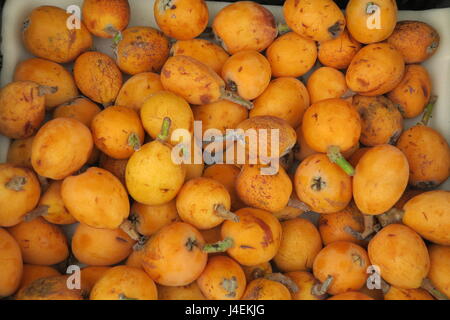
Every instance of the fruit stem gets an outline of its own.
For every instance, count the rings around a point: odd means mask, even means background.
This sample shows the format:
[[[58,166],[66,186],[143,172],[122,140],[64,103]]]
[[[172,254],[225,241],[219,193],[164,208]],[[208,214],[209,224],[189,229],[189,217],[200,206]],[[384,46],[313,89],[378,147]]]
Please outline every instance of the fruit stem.
[[[56,93],[58,91],[58,87],[56,86],[49,86],[39,85],[38,88],[38,96],[42,96]]]
[[[432,283],[428,278],[425,278],[422,283],[421,288],[429,292],[432,296],[438,300],[449,300],[449,298],[443,293],[438,290]]]
[[[5,185],[6,188],[15,191],[22,191],[27,182],[27,178],[22,176],[14,176],[13,178],[8,181]]]
[[[341,97],[341,99],[347,99],[352,97],[356,95],[357,93],[353,91],[350,89],[348,89]]]
[[[263,276],[263,278],[269,280],[278,282],[284,285],[293,293],[297,293],[299,290],[299,288],[295,282],[290,278],[286,276],[281,273],[271,273]]]
[[[140,300],[136,298],[127,297],[124,293],[120,293],[119,296],[119,300]]]
[[[126,233],[130,238],[136,241],[139,241],[141,237],[137,231],[135,229],[133,224],[130,220],[126,219],[120,226],[120,229]]]
[[[224,252],[230,248],[234,245],[234,242],[232,238],[228,237],[223,240],[215,243],[210,244],[206,244],[204,245],[202,250],[207,253],[211,253]]]
[[[215,204],[214,207],[214,211],[216,215],[220,217],[226,219],[224,220],[229,220],[235,222],[239,222],[239,217],[234,213],[225,208],[226,207],[222,204]]]
[[[316,296],[319,297],[320,297],[326,294],[334,279],[334,277],[330,275],[328,275],[328,276],[323,283],[319,283],[314,285],[311,290],[311,293]]]
[[[355,171],[352,165],[344,158],[340,152],[340,151],[339,147],[335,146],[329,146],[327,155],[331,162],[335,163],[343,169],[349,176],[353,176],[355,173]]]
[[[352,228],[348,226],[345,226],[344,231],[348,233],[354,237],[358,240],[362,241],[369,237],[369,236],[375,232],[375,220],[374,216],[370,215],[364,215],[363,217],[364,221],[363,219],[364,230],[361,232],[356,231]]]
[[[49,205],[43,205],[41,206],[39,206],[33,210],[27,213],[23,218],[25,222],[28,222],[33,220],[38,217],[48,214]]]
[[[164,117],[162,125],[161,130],[157,137],[157,140],[164,142],[168,139],[170,127],[171,125],[171,119],[168,117]]]
[[[278,22],[276,27],[278,35],[279,36],[280,36],[291,31],[292,31],[289,26],[285,23]]]
[[[251,280],[252,280],[266,276],[265,275],[265,270],[261,268],[258,267],[254,269],[251,274]]]
[[[135,150],[133,151],[138,151],[140,149],[141,145],[140,140],[137,134],[133,132],[133,133],[130,134],[128,138],[128,145],[132,147]]]
[[[402,210],[397,208],[393,208],[388,211],[384,213],[377,216],[377,218],[382,227],[384,227],[390,224],[397,223],[401,222],[403,218],[405,212]]]
[[[430,100],[426,107],[422,118],[420,122],[418,123],[421,125],[427,126],[429,122],[429,121],[432,117],[433,110],[437,100],[437,96],[433,95],[430,99]]]
[[[221,94],[221,99],[227,100],[233,102],[242,106],[248,109],[249,110],[253,109],[254,106],[252,102],[245,99],[244,99],[238,95],[237,94],[225,89],[222,89]]]
[[[300,210],[304,212],[311,212],[311,210],[309,206],[305,203],[299,200],[294,198],[290,198],[287,205],[289,207],[295,208]]]
[[[134,251],[138,251],[142,250],[148,240],[148,237],[144,236],[140,236],[136,243],[134,244],[133,249]]]

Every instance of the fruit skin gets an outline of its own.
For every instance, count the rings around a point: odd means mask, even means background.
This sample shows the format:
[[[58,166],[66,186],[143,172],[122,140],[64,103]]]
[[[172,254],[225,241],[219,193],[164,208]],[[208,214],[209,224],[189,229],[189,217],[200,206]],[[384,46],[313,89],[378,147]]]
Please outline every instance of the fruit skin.
[[[246,288],[246,279],[244,271],[239,264],[229,257],[223,256],[215,256],[210,258],[203,272],[197,280],[200,289],[205,297],[210,300],[240,300]]]
[[[30,284],[35,280],[49,277],[60,276],[61,274],[54,267],[48,266],[29,264],[23,264],[23,272],[19,288],[21,289],[28,286]]]
[[[307,86],[311,101],[312,104],[322,100],[330,99],[335,98],[341,98],[348,90],[344,74],[338,70],[333,68],[327,67],[321,67],[313,72],[308,79]]]
[[[16,300],[84,300],[84,296],[86,292],[83,287],[80,289],[70,289],[67,287],[67,283],[69,276],[63,275],[59,276],[56,276],[45,278],[38,279],[34,281],[27,286],[19,290],[15,297]]]
[[[398,107],[405,118],[413,118],[420,115],[423,111],[426,105],[429,103],[431,95],[432,87],[431,79],[426,69],[420,65],[406,65],[405,72],[403,79],[397,87],[387,95]]]
[[[260,4],[250,1],[240,1],[237,3],[229,4],[218,12],[213,21],[212,26],[215,35],[219,38],[224,49],[232,55],[240,51],[249,50],[263,51],[273,42],[277,35],[276,23],[273,14]]]
[[[11,142],[8,150],[6,162],[13,165],[24,167],[32,169],[31,160],[31,148],[34,136],[22,139],[17,139]]]
[[[430,257],[430,269],[428,275],[428,277],[433,284],[440,292],[444,294],[448,297],[450,297],[450,279],[449,275],[450,267],[450,247],[446,246],[434,245],[430,245],[428,249]]]
[[[292,183],[289,177],[283,168],[279,167],[277,173],[270,175],[260,174],[263,167],[258,165],[247,164],[242,167],[240,174],[236,177],[235,187],[239,197],[246,205],[272,212],[276,212],[285,208],[288,202],[292,192]]]
[[[219,100],[219,101],[204,105],[192,106],[192,110],[195,121],[202,121],[202,135],[209,129],[216,129],[220,130],[222,134],[225,134],[227,129],[235,129],[238,125],[240,123],[248,118],[249,113],[246,108],[237,104],[227,100]]]
[[[94,228],[115,229],[119,227],[129,214],[130,206],[128,196],[126,190],[119,180],[113,174],[106,170],[96,167],[89,167],[84,173],[66,178],[62,184],[61,191],[61,195],[65,205],[68,210],[77,220]]]
[[[10,234],[15,238],[21,249],[23,260],[26,263],[40,265],[53,265],[63,261],[69,256],[68,242],[61,228],[60,227],[49,223],[41,217],[39,217],[27,222],[22,222],[9,229]]]
[[[357,144],[360,137],[361,129],[361,121],[359,115],[350,103],[342,99],[328,99],[316,103],[310,106],[305,112],[303,118],[302,129],[303,137],[308,145],[317,152],[326,153],[330,146],[339,146],[341,152],[345,152]]]
[[[76,223],[77,221],[68,211],[65,207],[61,194],[62,181],[60,180],[50,182],[50,183],[47,189],[42,195],[39,201],[38,207],[43,206],[48,206],[48,210],[46,212],[42,217],[49,222],[55,224],[59,224],[64,225]]]
[[[280,283],[262,278],[259,278],[252,281],[248,284],[245,292],[241,300],[292,300],[291,294],[287,287]]]
[[[169,37],[179,40],[187,40],[195,38],[203,32],[207,25],[209,17],[208,8],[206,2],[202,0],[157,0],[154,2],[153,11],[155,20],[161,30]]]
[[[213,179],[221,183],[227,189],[231,199],[231,210],[237,210],[243,208],[245,205],[239,197],[236,190],[235,183],[238,176],[241,170],[237,166],[229,164],[215,164],[206,168],[203,173],[203,177]]]
[[[345,227],[349,227],[358,232],[364,232],[363,216],[352,202],[351,204],[341,211],[319,216],[318,227],[324,245],[327,245],[333,242],[340,241],[345,241],[352,242],[361,246],[365,243],[357,239],[352,235],[345,231]]]
[[[247,100],[253,100],[262,94],[269,84],[271,77],[271,66],[267,59],[259,52],[251,50],[245,50],[234,54],[226,60],[222,68],[221,75],[225,82],[232,90],[237,92],[239,96]],[[236,86],[236,90],[232,89]]]
[[[282,222],[281,221],[282,231],[282,237],[280,247],[273,260],[278,268],[283,272],[304,271],[311,269],[315,258],[322,248],[322,242],[320,234],[315,226],[308,220],[301,218],[297,218]]]
[[[78,97],[56,107],[53,112],[53,118],[73,118],[81,122],[90,129],[92,121],[97,114],[101,112],[101,110],[99,106],[88,99],[83,97]]]
[[[56,180],[61,180],[80,169],[88,160],[91,155],[93,148],[93,140],[90,130],[83,124],[77,120],[70,118],[58,118],[49,121],[40,128],[33,141],[31,156],[31,160],[33,168],[39,175]]]
[[[398,288],[394,286],[391,286],[389,290],[384,296],[384,300],[436,300],[425,290],[420,288],[416,289],[404,289]]]
[[[377,265],[380,269],[381,275],[388,283],[402,289],[416,289],[420,287],[424,278],[426,277],[430,268],[430,260],[427,248],[421,237],[414,231],[406,226],[398,224],[392,224],[385,227],[375,235],[369,243],[368,248],[369,257],[373,265]]]
[[[171,125],[169,131],[169,142],[174,145],[179,144],[180,140],[171,139],[173,132],[178,129],[186,129],[192,136],[193,130],[194,115],[188,103],[181,97],[169,91],[160,91],[152,94],[145,99],[140,108],[140,117],[145,131],[155,140],[160,132],[164,117],[169,117],[171,120]]]
[[[185,286],[167,286],[157,285],[158,292],[158,296],[159,300],[206,300],[199,287],[196,281],[192,282],[192,283]]]
[[[249,117],[262,116],[272,116],[280,118],[288,122],[291,127],[295,128],[299,126],[302,120],[304,112],[310,105],[310,97],[308,91],[302,82],[295,78],[289,77],[281,77],[271,81],[264,91],[254,102],[254,108],[249,113]]]
[[[266,56],[271,66],[273,77],[299,77],[307,73],[316,63],[318,53],[317,50],[317,45],[314,41],[303,37],[294,32],[288,32],[274,40],[274,42],[266,49]]]
[[[186,171],[183,165],[173,163],[171,156],[172,147],[156,140],[142,146],[140,150],[135,152],[128,161],[125,174],[126,184],[129,194],[138,202],[149,205],[158,205],[166,203],[175,198],[183,184],[185,179]]]
[[[409,179],[409,184],[416,188],[427,189],[435,187],[446,181],[450,174],[450,147],[447,141],[439,132],[432,128],[422,125],[418,125],[410,128],[402,133],[397,143],[397,147],[403,152],[408,160],[410,172]]]
[[[0,216],[0,227],[10,227],[16,225],[21,222],[24,215],[35,208],[39,200],[41,192],[41,187],[39,181],[33,171],[29,169],[16,166],[7,163],[5,164],[0,164],[0,207],[2,208]],[[23,186],[16,190],[8,188],[7,185],[14,177],[25,177]]]
[[[294,178],[294,185],[298,198],[309,206],[315,212],[324,214],[336,212],[340,211],[346,208],[352,198],[352,182],[351,177],[342,170],[337,164],[333,163],[329,160],[327,155],[319,153],[310,156],[304,159],[296,171]]]
[[[348,87],[353,91],[361,95],[370,96],[382,95],[391,91],[400,83],[404,75],[405,65],[403,57],[400,52],[396,50],[393,46],[387,43],[378,43],[365,46],[355,55],[347,70],[346,79]]]
[[[71,245],[72,251],[77,260],[90,266],[108,266],[116,264],[128,257],[132,251],[132,247],[135,243],[125,232],[120,229],[101,229],[90,227],[87,225],[80,223],[77,227],[73,236]]]
[[[6,297],[12,295],[19,287],[21,282],[23,271],[23,263],[21,251],[19,246],[15,239],[10,235],[6,229],[0,228],[0,298]]]
[[[281,241],[281,234],[282,230],[280,222],[270,213],[263,210],[252,208],[243,208],[235,212],[239,217],[240,222],[225,221],[222,225],[221,234],[223,239],[229,238],[233,239],[233,247],[227,250],[228,255],[234,259],[240,264],[246,266],[250,266],[266,262],[272,259],[278,251]]]
[[[67,21],[70,16],[66,11],[60,8],[52,6],[41,6],[36,8],[29,14],[24,23],[23,34],[23,38],[24,44],[28,51],[37,57],[50,60],[59,63],[67,63],[73,61],[82,53],[92,47],[93,41],[91,34],[80,20],[80,29],[75,28],[70,31],[67,27]]]
[[[146,236],[150,236],[154,234],[158,231],[163,227],[167,225],[180,219],[177,211],[175,199],[171,201],[161,205],[150,206],[135,202],[132,204],[131,211],[132,215],[131,220],[135,222],[136,231],[140,234]]]
[[[228,53],[221,47],[207,40],[203,39],[192,39],[190,40],[181,40],[174,43],[171,48],[170,52],[172,56],[182,55],[191,57],[201,62],[206,65],[212,69],[218,74],[220,74],[224,63],[229,57]]]
[[[297,286],[299,290],[295,293],[291,293],[292,297],[292,300],[322,300],[311,293],[313,286],[318,283],[318,282],[310,272],[304,271],[293,271],[283,274],[293,280]]]
[[[172,286],[182,286],[187,285],[196,280],[202,274],[207,262],[207,254],[202,249],[205,241],[199,231],[189,224],[181,222],[175,222],[164,227],[147,242],[142,250],[142,266],[149,276],[157,283],[161,285]]]
[[[89,266],[81,269],[81,280],[83,284],[82,285],[86,290],[87,293],[90,293],[93,287],[98,281],[111,267],[107,266],[108,267],[100,266]]]
[[[355,55],[361,48],[361,44],[354,39],[348,32],[347,30],[344,30],[339,37],[329,41],[321,42],[319,47],[318,54],[318,58],[321,63],[325,66],[330,67],[337,69],[346,69],[350,64],[352,60]]]
[[[91,51],[82,54],[76,59],[73,70],[75,81],[78,87],[83,94],[95,102],[108,106],[115,100],[119,91],[122,86],[122,75],[114,60],[105,54],[95,51]]]
[[[364,294],[359,292],[350,291],[348,292],[347,292],[335,295],[327,299],[328,300],[374,300],[374,299]]]
[[[353,195],[356,205],[363,214],[372,215],[376,215],[381,214],[391,209],[400,198],[407,187],[409,175],[409,167],[407,159],[403,153],[396,147],[389,145],[379,145],[367,151],[358,162],[353,179]]]
[[[404,214],[402,222],[418,233],[424,238],[437,244],[450,246],[450,235],[448,231],[450,227],[450,191],[439,190],[435,190],[420,194],[412,198],[403,206]]]
[[[90,294],[90,300],[125,300],[129,299],[146,300],[157,300],[158,296],[156,285],[144,271],[136,268],[125,266],[116,266],[106,271],[102,277],[96,282]]]
[[[402,115],[395,104],[389,99],[384,96],[368,97],[357,95],[353,97],[353,105],[360,114],[362,125],[362,130],[360,140],[360,142],[366,146],[374,146],[384,144],[395,144],[402,132],[403,128],[403,119]]]
[[[343,13],[334,1],[330,0],[301,0],[297,1],[293,0],[286,0],[283,6],[283,14],[287,24],[293,31],[305,38],[317,41],[326,41],[334,39],[342,33],[346,25],[346,21]]]
[[[177,210],[181,219],[185,222],[189,223],[200,230],[205,230],[213,228],[221,224],[225,219],[215,214],[215,205],[222,205],[226,210],[230,210],[231,202],[231,198],[226,188],[219,182],[213,179],[201,177],[192,179],[185,183],[178,193],[176,201]]]
[[[145,72],[159,72],[169,55],[169,41],[159,30],[149,27],[130,27],[123,31],[121,40],[118,42],[116,50],[117,54],[116,56],[117,66],[125,73],[133,75]]]
[[[209,67],[191,57],[185,56],[174,56],[168,58],[161,71],[161,81],[165,89],[174,93],[182,97],[191,104],[199,105],[212,103],[221,99],[222,92],[225,88],[225,82]]]
[[[406,21],[399,21],[396,25],[395,30],[387,40],[387,42],[394,46],[403,56],[407,64],[420,63],[432,57],[439,47],[440,39],[439,33],[431,26],[424,22],[420,21],[412,21],[408,20]]]
[[[103,110],[94,117],[91,128],[94,141],[97,148],[109,156],[115,159],[128,159],[134,152],[144,141],[144,137],[145,133],[138,113],[132,109],[120,106],[112,106]],[[130,144],[130,136],[133,136],[136,140],[137,146]]]
[[[393,32],[397,23],[397,13],[398,11],[396,2],[389,0],[380,0],[375,3],[368,0],[350,0],[347,5],[346,10],[347,29],[354,38],[361,43],[366,44],[381,42],[387,39]],[[375,4],[378,8],[377,11],[371,10],[371,14],[368,13],[371,4]]]
[[[156,92],[160,91],[164,89],[160,80],[160,75],[152,72],[145,72],[134,75],[125,82],[121,88],[116,98],[115,105],[127,107],[139,112],[143,103],[147,97]]]
[[[15,81],[32,81],[44,86],[57,87],[57,92],[45,95],[45,104],[47,109],[53,108],[74,98],[79,94],[72,74],[62,66],[54,62],[48,60],[37,58],[30,58],[19,63],[16,67],[13,77]]]
[[[333,276],[334,278],[327,292],[330,294],[335,295],[351,291],[355,291],[360,289],[365,285],[368,275],[366,272],[368,267],[371,263],[365,249],[351,242],[342,241],[338,241],[329,244],[320,251],[316,257],[313,264],[313,274],[320,282],[324,282],[329,275]]]
[[[16,81],[8,84],[0,90],[0,134],[1,134],[13,139],[20,139],[27,138],[35,134],[43,121],[45,116],[45,96],[39,93],[39,85],[31,81]]]
[[[82,17],[87,29],[94,35],[103,38],[113,38],[116,32],[119,32],[126,28],[129,22],[130,16],[130,8],[128,0],[83,0]]]

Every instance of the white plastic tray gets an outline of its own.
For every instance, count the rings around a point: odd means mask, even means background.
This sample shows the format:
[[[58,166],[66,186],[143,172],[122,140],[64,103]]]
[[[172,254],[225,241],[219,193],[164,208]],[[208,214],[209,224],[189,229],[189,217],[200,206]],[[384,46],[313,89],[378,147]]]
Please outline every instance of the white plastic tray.
[[[400,11],[398,20],[418,20],[426,22],[433,26],[439,33],[441,37],[440,47],[436,54],[424,64],[430,73],[433,83],[433,93],[439,96],[433,118],[430,122],[431,126],[437,129],[450,141],[450,8],[421,11]],[[83,0],[7,0],[3,10],[1,51],[3,55],[3,66],[0,76],[0,83],[2,87],[11,81],[14,69],[18,62],[32,56],[24,48],[21,37],[22,22],[33,8],[43,5],[54,5],[65,9],[71,5],[81,6]],[[153,0],[129,0],[131,8],[131,20],[129,26],[148,26],[157,27],[153,14]],[[112,56],[111,40],[95,38],[94,42],[96,49]],[[210,14],[210,23],[219,10],[229,3],[223,2],[207,2]],[[0,163],[5,161],[9,142],[7,138],[0,136]],[[278,22],[284,22],[281,6],[266,6],[275,16]],[[417,119],[406,121],[407,128],[416,123]],[[440,187],[450,191],[450,180]]]

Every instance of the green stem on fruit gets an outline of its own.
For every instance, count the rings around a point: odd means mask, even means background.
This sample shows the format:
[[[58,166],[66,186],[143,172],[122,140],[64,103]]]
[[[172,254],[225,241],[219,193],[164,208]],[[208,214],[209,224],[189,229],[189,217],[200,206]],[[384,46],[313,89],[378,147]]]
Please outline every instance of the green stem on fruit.
[[[130,134],[128,138],[128,145],[132,147],[135,150],[133,151],[138,151],[141,147],[139,136],[135,133],[134,132]]]
[[[426,107],[422,118],[420,122],[418,123],[421,125],[427,126],[429,122],[429,121],[432,117],[433,110],[437,100],[437,96],[433,95],[430,99],[430,100]]]
[[[161,142],[166,142],[169,136],[169,132],[171,124],[171,120],[169,117],[165,117],[163,120],[163,121],[160,133],[158,134],[157,139],[158,140]]]
[[[140,300],[136,298],[127,297],[124,293],[120,293],[119,296],[119,300]]]
[[[355,173],[355,171],[352,165],[344,158],[340,152],[340,151],[339,147],[335,146],[330,146],[328,149],[327,155],[331,162],[335,163],[343,169],[349,176],[353,176]]]
[[[253,109],[254,106],[253,103],[245,99],[244,99],[235,93],[234,93],[223,88],[221,92],[221,97],[219,98],[233,102],[242,106],[248,109],[249,110]]]
[[[304,212],[311,212],[311,208],[305,203],[299,200],[294,198],[290,198],[287,205],[289,207],[295,208],[300,210]]]
[[[234,242],[232,238],[228,237],[223,240],[210,244],[205,244],[202,249],[204,252],[209,253],[213,253],[224,252],[230,248],[234,245]]]
[[[225,208],[226,207],[222,204],[215,204],[213,208],[216,215],[226,220],[229,220],[235,222],[239,222],[239,218],[236,214]]]
[[[10,190],[17,191],[23,191],[23,187],[27,184],[27,178],[22,176],[15,176],[9,180],[5,185],[6,188]]]
[[[271,273],[263,276],[263,278],[269,280],[281,283],[282,284],[288,288],[292,293],[297,293],[299,290],[299,288],[295,282],[290,278],[286,276],[281,273]]]
[[[39,206],[33,210],[27,213],[23,218],[24,221],[27,222],[31,221],[38,217],[48,214],[49,205],[43,205],[41,206]]]
[[[448,297],[443,293],[438,290],[432,283],[428,278],[425,278],[422,283],[421,288],[429,292],[432,296],[438,300],[449,300],[449,297]]]
[[[326,294],[334,279],[334,277],[330,275],[328,275],[328,276],[323,283],[319,283],[313,286],[311,290],[311,293],[316,296],[319,297],[320,297]]]
[[[280,36],[287,33],[292,31],[290,27],[285,23],[280,23],[279,21],[276,26],[278,36]]]
[[[376,216],[381,226],[384,227],[390,224],[397,223],[401,222],[403,218],[405,212],[403,210],[395,208],[393,208],[388,211],[382,214]]]

